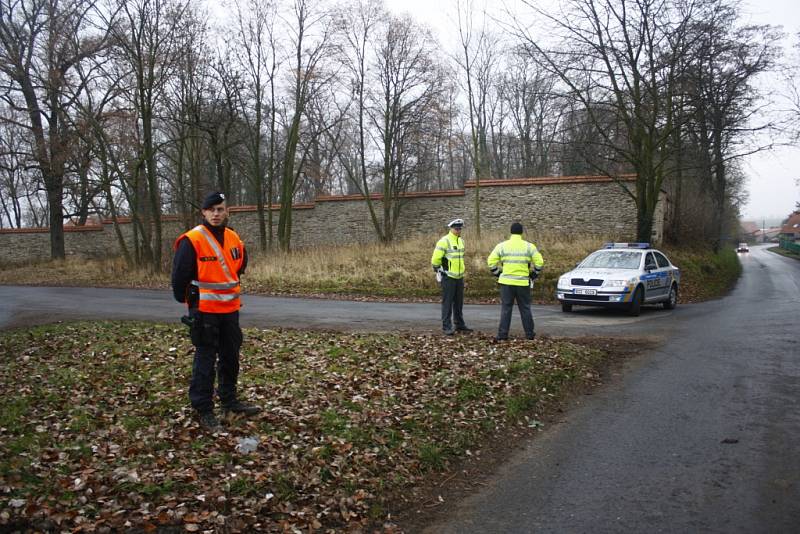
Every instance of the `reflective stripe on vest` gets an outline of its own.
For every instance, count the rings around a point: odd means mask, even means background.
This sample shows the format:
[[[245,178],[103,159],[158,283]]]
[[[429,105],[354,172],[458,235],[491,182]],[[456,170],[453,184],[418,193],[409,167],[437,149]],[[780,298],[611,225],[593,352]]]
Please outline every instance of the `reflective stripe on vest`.
[[[200,301],[231,301],[240,299],[238,294],[226,294],[204,293],[200,293]]]
[[[240,284],[238,282],[214,283],[200,282],[196,280],[192,280],[191,284],[196,286],[202,289],[230,289],[235,287]]]

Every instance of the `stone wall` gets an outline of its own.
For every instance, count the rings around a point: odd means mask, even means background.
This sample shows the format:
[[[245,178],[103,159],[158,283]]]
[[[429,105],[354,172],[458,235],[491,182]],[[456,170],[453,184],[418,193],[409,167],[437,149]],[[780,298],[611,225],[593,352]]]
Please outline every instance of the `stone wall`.
[[[50,259],[50,236],[47,228],[37,228],[33,229],[0,230],[0,246],[3,250],[2,263],[11,263],[16,264]],[[107,255],[109,250],[113,250],[116,255],[118,248],[118,244],[113,232],[107,230],[103,224],[83,227],[65,227],[65,248],[68,254],[73,255],[77,254],[88,257],[98,257]]]
[[[536,233],[591,234],[632,241],[636,234],[636,212],[633,200],[618,184],[609,178],[592,176],[550,177],[504,180],[483,180],[480,185],[482,229],[507,231],[509,224],[517,219],[524,225],[529,236],[536,239]],[[323,244],[342,244],[371,242],[376,240],[365,199],[359,196],[318,197],[314,203],[295,205],[293,211],[292,247],[299,248]],[[403,206],[397,229],[398,238],[441,232],[449,220],[458,217],[464,218],[469,227],[474,217],[474,205],[477,188],[475,182],[467,182],[465,189],[407,194],[402,198]],[[110,220],[102,224],[82,227],[65,227],[65,245],[67,254],[91,257],[105,257],[119,254],[119,244]],[[0,230],[0,245],[4,251],[3,263],[18,263],[48,259],[50,250],[48,229]],[[231,210],[231,224],[253,250],[259,237],[257,214],[253,206],[233,206]],[[169,250],[173,239],[183,231],[183,225],[177,216],[165,216],[163,222],[164,247]],[[663,236],[666,196],[663,192],[656,211],[652,242],[659,243]],[[119,226],[127,243],[132,241],[132,224],[124,218]],[[383,205],[379,194],[371,197],[378,217],[382,218]],[[277,231],[278,207],[273,206],[274,230]],[[623,177],[633,187],[634,176]]]

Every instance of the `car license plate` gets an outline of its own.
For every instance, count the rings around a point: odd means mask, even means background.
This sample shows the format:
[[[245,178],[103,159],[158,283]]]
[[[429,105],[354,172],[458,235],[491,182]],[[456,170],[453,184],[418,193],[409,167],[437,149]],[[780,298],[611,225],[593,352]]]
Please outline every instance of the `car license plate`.
[[[596,295],[596,292],[597,293],[595,289],[575,289],[575,294],[588,295]]]

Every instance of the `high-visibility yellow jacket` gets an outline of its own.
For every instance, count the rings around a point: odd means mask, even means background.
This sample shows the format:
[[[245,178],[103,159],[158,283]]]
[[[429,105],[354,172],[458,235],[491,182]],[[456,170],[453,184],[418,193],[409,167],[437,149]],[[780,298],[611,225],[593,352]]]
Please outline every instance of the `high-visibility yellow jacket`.
[[[443,267],[448,277],[456,279],[460,279],[464,277],[465,271],[464,254],[465,248],[463,239],[450,232],[437,242],[432,255],[431,261],[433,268]]]
[[[502,264],[502,271],[499,277],[499,283],[507,285],[524,286],[529,284],[529,278],[532,271],[540,271],[544,264],[543,257],[534,244],[523,240],[521,235],[512,234],[509,239],[498,244],[488,257],[487,262],[492,272],[497,272]]]
[[[197,280],[192,280],[191,284],[199,287],[199,311],[210,313],[231,313],[240,310],[240,284],[238,276],[244,257],[244,246],[237,233],[226,227],[223,240],[225,244],[224,249],[210,231],[203,225],[199,225],[180,236],[175,242],[175,248],[184,237],[189,239],[195,250],[197,261]]]

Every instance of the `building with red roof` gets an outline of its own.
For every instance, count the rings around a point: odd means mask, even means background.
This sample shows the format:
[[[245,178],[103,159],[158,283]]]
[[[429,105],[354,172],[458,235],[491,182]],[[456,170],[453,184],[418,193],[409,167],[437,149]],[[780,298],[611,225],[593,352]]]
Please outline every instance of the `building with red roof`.
[[[781,238],[791,240],[796,242],[800,241],[800,211],[796,211],[790,215],[786,222],[782,225],[780,235]]]

